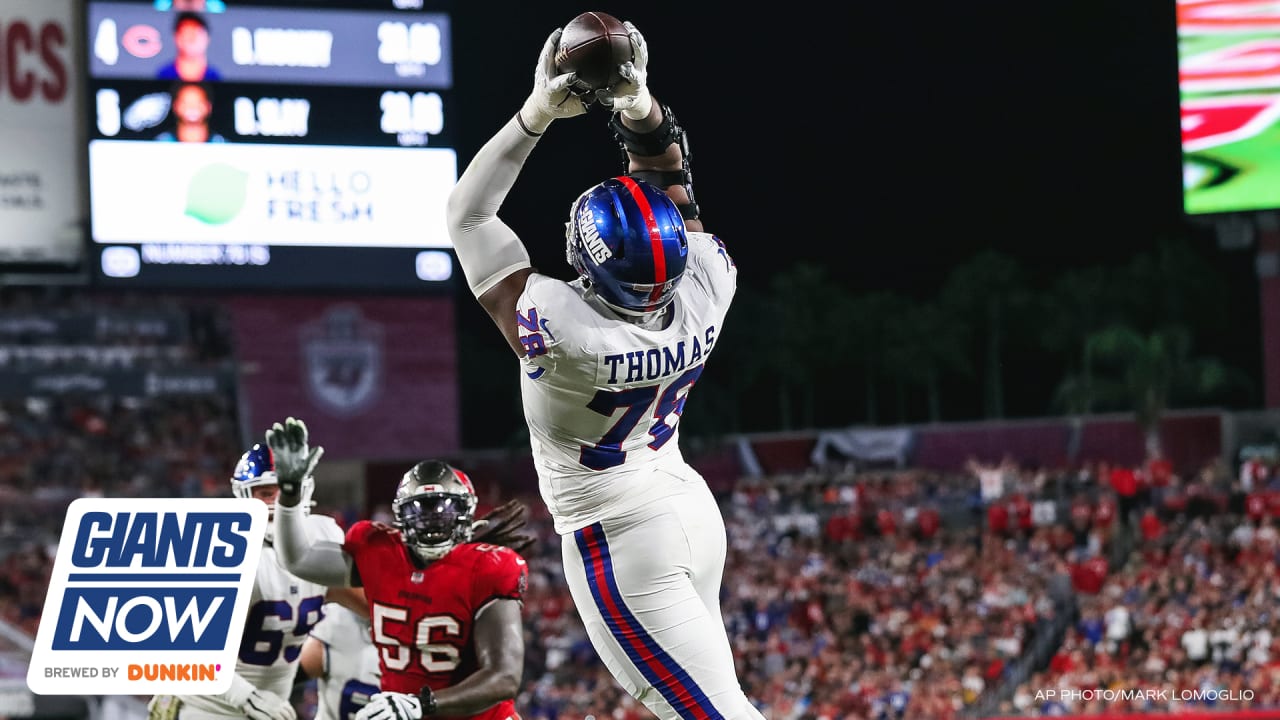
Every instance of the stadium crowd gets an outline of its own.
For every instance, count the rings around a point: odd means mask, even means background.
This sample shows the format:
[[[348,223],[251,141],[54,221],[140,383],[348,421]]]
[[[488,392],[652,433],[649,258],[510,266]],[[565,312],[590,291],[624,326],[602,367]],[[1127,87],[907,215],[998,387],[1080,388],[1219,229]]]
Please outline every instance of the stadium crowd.
[[[1007,680],[1011,664],[1056,621],[1055,583],[1069,583],[1080,610],[1050,661],[1005,698],[999,710],[1029,716],[1116,710],[1114,702],[1037,701],[1037,688],[1173,689],[1175,698],[1133,700],[1132,709],[1174,709],[1190,704],[1177,693],[1189,688],[1254,691],[1249,701],[1229,692],[1204,707],[1263,707],[1280,705],[1280,632],[1275,615],[1280,534],[1266,504],[1239,494],[1240,481],[1204,472],[1189,484],[1177,480],[1130,508],[1137,546],[1118,572],[1107,571],[1113,536],[1125,527],[1113,488],[1087,473],[1058,474],[1010,467],[1005,492],[984,502],[976,473],[946,475],[915,470],[855,472],[846,468],[742,480],[722,501],[731,545],[725,575],[723,609],[745,688],[771,718],[962,718]],[[62,399],[4,404],[0,481],[7,552],[0,575],[0,618],[35,633],[63,507],[75,496],[225,496],[226,463],[238,450],[229,399],[211,396],[138,400]],[[648,717],[599,664],[573,609],[559,564],[559,541],[536,495],[527,497],[539,543],[530,554],[531,579],[526,601],[526,673],[519,706],[528,718],[609,717],[619,720]],[[1222,498],[1202,504],[1182,502],[1186,496]],[[1067,510],[1059,514],[1035,507],[1045,502]],[[1232,507],[1254,508],[1252,517],[1231,512]]]
[[[1248,518],[1228,513],[1191,517],[1184,513],[1170,516],[1168,526],[1146,533],[1128,563],[1107,578],[1096,594],[1081,596],[1080,617],[1045,670],[1019,686],[1009,706],[1020,714],[1034,716],[1107,711],[1175,711],[1183,709],[1258,708],[1280,706],[1280,589],[1276,570],[1280,555],[1280,536],[1274,518]],[[1057,689],[1059,697],[1046,697],[1042,690]],[[1117,700],[1116,691],[1129,694]],[[1063,700],[1061,690],[1071,690]]]
[[[1037,688],[1250,688],[1251,700],[1218,699],[1215,706],[1256,707],[1280,705],[1280,634],[1275,614],[1280,533],[1258,498],[1230,499],[1240,481],[1204,472],[1189,484],[1177,480],[1130,508],[1138,546],[1118,572],[1108,572],[1107,555],[1126,518],[1118,515],[1115,489],[1091,472],[1057,473],[1007,466],[1005,491],[984,500],[976,473],[942,474],[914,470],[857,472],[844,468],[744,479],[722,500],[731,547],[725,574],[723,609],[745,688],[771,718],[961,718],[1006,681],[1011,664],[1057,620],[1054,585],[1069,584],[1080,612],[1047,666],[1021,683],[999,709],[1029,716],[1117,709],[1113,703],[1036,701]],[[238,450],[229,399],[211,396],[136,400],[68,399],[4,404],[0,482],[7,553],[0,576],[0,617],[33,634],[39,617],[62,508],[76,496],[225,496],[226,459]],[[559,565],[559,542],[536,495],[527,497],[539,543],[530,554],[531,579],[526,601],[526,673],[519,705],[527,718],[610,717],[619,720],[648,717],[599,664],[572,607]],[[1133,709],[1176,709],[1187,702],[1146,700]],[[1222,498],[1203,504],[1182,502],[1188,496]],[[1233,506],[1254,507],[1253,517],[1229,512]]]
[[[1045,699],[1042,690],[1169,690],[1126,701],[1133,710],[1280,707],[1280,586],[1276,570],[1280,557],[1280,483],[1272,463],[1252,460],[1235,472],[1219,462],[1202,468],[1176,468],[1159,457],[1137,469],[1089,461],[1069,470],[975,461],[958,473],[835,466],[740,479],[720,498],[730,541],[721,604],[745,690],[768,717],[888,720],[962,718],[982,711],[1034,716],[1119,710],[1115,701]],[[66,506],[77,497],[227,496],[230,466],[243,450],[234,397],[230,392],[128,394],[71,392],[0,398],[0,620],[34,635]],[[604,718],[639,720],[649,713],[619,688],[597,659],[572,604],[561,570],[559,541],[536,493],[525,495],[539,542],[529,554],[530,580],[525,602],[526,667],[517,707],[529,719]],[[103,356],[153,369],[176,358],[185,364],[216,366],[230,357],[221,320],[207,311],[173,315],[162,306],[123,309],[93,342],[144,350]],[[14,321],[20,304],[0,322],[0,365],[21,371],[95,358],[65,343],[58,329]],[[344,524],[363,514],[361,508],[329,508]],[[50,356],[30,351],[41,346],[61,348]],[[1214,699],[1184,699],[1190,689]],[[175,319],[129,323],[138,317]],[[62,317],[75,324],[73,307]],[[481,493],[489,504],[504,499]]]
[[[232,361],[226,316],[213,304],[172,298],[65,294],[52,288],[40,290],[5,288],[0,294],[5,310],[0,319],[0,461],[0,618],[34,635],[45,596],[46,581],[69,502],[80,497],[226,496],[227,461],[240,453],[234,398],[228,393],[187,393],[157,384],[154,373],[175,369],[226,370]],[[112,393],[117,382],[135,382],[140,393]]]

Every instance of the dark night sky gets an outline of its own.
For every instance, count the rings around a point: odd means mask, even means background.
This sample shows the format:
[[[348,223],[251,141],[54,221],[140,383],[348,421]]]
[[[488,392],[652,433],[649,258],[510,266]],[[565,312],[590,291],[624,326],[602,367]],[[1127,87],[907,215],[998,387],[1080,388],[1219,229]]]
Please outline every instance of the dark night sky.
[[[671,105],[691,136],[696,190],[707,229],[724,239],[739,265],[739,287],[760,291],[793,263],[814,262],[855,293],[885,290],[931,299],[954,267],[989,247],[1011,254],[1029,272],[1031,288],[1046,288],[1065,268],[1121,264],[1171,235],[1189,234],[1202,252],[1207,272],[1219,273],[1227,287],[1209,349],[1256,378],[1260,373],[1257,293],[1251,252],[1218,252],[1211,229],[1182,216],[1175,3],[1170,0],[1125,0],[801,3],[737,4],[666,0],[616,2],[433,0],[424,5],[452,14],[454,86],[448,111],[461,167],[518,108],[530,89],[536,57],[548,33],[585,10],[601,10],[636,23],[650,43],[650,86],[657,97]],[[535,150],[500,215],[525,241],[539,271],[565,279],[573,276],[564,259],[563,225],[570,203],[582,190],[623,169],[602,109],[556,123]],[[457,307],[464,446],[491,447],[520,435],[518,368],[498,332],[465,288],[459,288]],[[1039,395],[1054,383],[1014,367]],[[754,342],[770,343],[772,328],[748,325]],[[313,5],[318,0],[271,0],[280,4]],[[368,0],[371,6],[388,7],[390,0]]]
[[[1174,3],[1164,0],[1101,2],[856,3],[842,9],[814,3],[765,5],[764,12],[687,2],[605,3],[586,5],[555,0],[495,9],[491,3],[459,3],[454,12],[456,86],[461,89],[452,112],[461,129],[460,165],[516,110],[530,89],[534,62],[546,34],[583,10],[600,10],[637,23],[651,47],[650,86],[656,96],[670,104],[691,135],[696,189],[707,228],[727,241],[740,267],[740,285],[760,288],[791,262],[815,261],[855,291],[887,290],[930,297],[953,267],[986,247],[1010,253],[1045,284],[1062,268],[1124,261],[1163,238],[1187,230],[1225,272],[1239,274],[1241,287],[1253,283],[1247,254],[1226,257],[1213,250],[1213,234],[1184,220],[1181,209]],[[555,124],[536,149],[501,215],[522,236],[542,272],[568,279],[561,228],[570,203],[579,192],[621,167],[602,110]],[[459,302],[463,387],[487,386],[482,394],[463,392],[465,445],[494,445],[494,402],[507,406],[519,427],[513,364],[497,332],[464,290]],[[1256,299],[1241,291],[1242,338],[1223,353],[1251,367],[1256,356]]]
[[[494,11],[490,3],[460,3],[455,13],[456,86],[470,89],[457,100],[463,163],[528,93],[534,61],[546,33],[586,8],[602,10],[633,21],[644,32],[651,48],[651,88],[671,105],[691,133],[697,189],[708,227],[736,249],[746,283],[766,280],[780,258],[822,260],[857,285],[928,286],[977,247],[991,246],[1052,266],[1104,257],[1147,245],[1153,234],[1178,227],[1180,174],[1173,3],[1144,0],[1128,3],[857,3],[845,10],[790,4],[762,13],[685,2],[585,5],[554,0]],[[558,227],[577,192],[619,167],[600,111],[556,124],[535,152],[504,216],[534,245],[535,258],[561,264]],[[546,248],[535,240],[543,227],[548,233]]]

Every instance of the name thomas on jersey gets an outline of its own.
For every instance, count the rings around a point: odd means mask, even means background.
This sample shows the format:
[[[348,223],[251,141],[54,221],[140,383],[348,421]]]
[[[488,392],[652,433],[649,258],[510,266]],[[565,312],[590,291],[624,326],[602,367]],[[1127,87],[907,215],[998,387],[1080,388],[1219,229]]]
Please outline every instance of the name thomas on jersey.
[[[705,355],[709,353],[715,342],[716,325],[708,325],[700,337],[695,335],[659,347],[628,351],[624,353],[599,354],[596,381],[598,385],[616,385],[642,381],[649,382],[666,379],[684,371],[686,366],[701,363]]]

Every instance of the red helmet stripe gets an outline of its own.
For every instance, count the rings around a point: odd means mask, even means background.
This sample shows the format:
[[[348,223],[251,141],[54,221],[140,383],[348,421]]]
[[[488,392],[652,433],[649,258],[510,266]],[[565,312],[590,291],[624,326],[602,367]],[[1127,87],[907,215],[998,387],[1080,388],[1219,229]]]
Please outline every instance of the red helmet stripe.
[[[625,176],[617,177],[629,191],[636,202],[645,220],[651,243],[652,254],[654,258],[655,286],[650,295],[649,301],[654,304],[661,298],[662,285],[666,280],[666,271],[665,254],[661,232],[648,199],[633,178]]]
[[[476,494],[474,486],[468,475],[462,471],[456,468],[452,468],[454,475],[465,488],[472,494]]]

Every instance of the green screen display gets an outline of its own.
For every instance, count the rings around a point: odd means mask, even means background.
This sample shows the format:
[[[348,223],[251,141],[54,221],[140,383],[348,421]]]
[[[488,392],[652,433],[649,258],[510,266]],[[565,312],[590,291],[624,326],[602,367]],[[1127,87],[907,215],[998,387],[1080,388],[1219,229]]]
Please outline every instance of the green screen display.
[[[1188,214],[1212,214],[1280,208],[1280,3],[1251,0],[1179,0],[1177,8],[1183,161],[1184,208]]]

